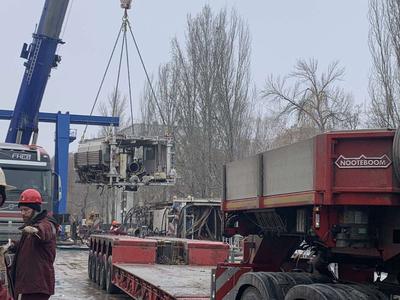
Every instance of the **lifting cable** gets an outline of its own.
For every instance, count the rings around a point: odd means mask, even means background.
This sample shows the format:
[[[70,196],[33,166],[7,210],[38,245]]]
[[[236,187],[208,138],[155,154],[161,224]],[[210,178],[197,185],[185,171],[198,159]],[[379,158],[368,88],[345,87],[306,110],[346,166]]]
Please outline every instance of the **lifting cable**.
[[[65,20],[61,35],[60,36],[61,40],[62,40],[65,34],[66,30],[68,26],[70,17],[74,2],[74,0],[70,0],[70,4],[69,4],[67,13],[66,18],[66,22]]]
[[[125,21],[122,26],[123,28],[124,34],[122,39],[122,43],[119,60],[117,76],[115,86],[113,103],[112,112],[112,117],[115,117],[116,111],[116,103],[117,101],[119,84],[121,71],[122,62],[124,49],[125,39],[125,34],[126,28]]]
[[[128,22],[128,26],[137,51],[144,71],[149,85],[156,104],[159,111],[160,116],[164,125],[166,125],[165,119],[162,113],[161,107],[160,106],[156,95],[149,76],[145,65],[139,48],[134,35],[129,21]]]
[[[128,41],[126,35],[126,29],[124,33],[125,43],[125,50],[126,54],[127,70],[128,80],[129,96],[130,102],[129,100],[130,106],[131,125],[131,131],[132,135],[134,134],[134,130],[133,113],[133,109],[132,94],[130,70],[129,66],[130,66],[129,60],[128,45]]]
[[[146,67],[143,58],[132,29],[128,16],[127,12],[128,8],[125,8],[124,11],[123,21],[118,33],[113,47],[106,67],[90,112],[90,116],[92,116],[103,86],[106,77],[109,69],[122,32],[123,32],[122,40],[122,44],[120,53],[119,60],[115,89],[112,111],[112,116],[115,117],[117,107],[116,106],[122,63],[124,51],[126,55],[126,63],[128,80],[129,100],[130,104],[130,108],[131,126],[132,134],[134,133],[133,118],[133,107],[132,92],[131,77],[129,57],[128,47],[127,30],[129,27],[129,31],[132,38],[148,83],[150,87],[151,92],[155,102],[161,119],[164,125],[166,125],[165,119],[160,105],[151,81]],[[86,125],[82,135],[81,140],[82,142],[84,140],[88,125]]]
[[[110,56],[104,73],[99,87],[97,91],[95,99],[90,112],[89,116],[92,116],[93,112],[98,100],[101,90],[103,85],[110,66],[113,56],[119,40],[123,27],[122,25],[121,25]],[[83,142],[88,126],[88,124],[87,123],[83,132],[81,139]]]

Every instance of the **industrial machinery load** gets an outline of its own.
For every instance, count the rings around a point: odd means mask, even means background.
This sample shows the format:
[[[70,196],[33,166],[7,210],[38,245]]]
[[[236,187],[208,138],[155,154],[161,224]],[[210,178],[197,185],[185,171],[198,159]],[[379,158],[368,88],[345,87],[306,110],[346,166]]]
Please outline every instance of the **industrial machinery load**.
[[[176,173],[172,165],[173,159],[173,142],[171,137],[155,137],[129,136],[120,134],[113,138],[102,138],[86,140],[80,143],[77,151],[74,155],[74,163],[79,179],[79,183],[105,185],[122,186],[129,190],[130,186],[134,191],[140,185],[169,185],[175,183]]]

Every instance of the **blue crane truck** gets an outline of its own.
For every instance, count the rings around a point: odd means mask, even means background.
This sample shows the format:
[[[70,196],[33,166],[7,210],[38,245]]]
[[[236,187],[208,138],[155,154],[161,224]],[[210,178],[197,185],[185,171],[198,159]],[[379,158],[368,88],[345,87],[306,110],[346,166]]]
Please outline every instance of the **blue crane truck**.
[[[52,176],[50,157],[43,148],[36,146],[38,134],[39,111],[51,69],[57,66],[61,59],[56,53],[57,47],[61,42],[60,35],[69,0],[46,0],[43,9],[39,24],[33,35],[33,39],[30,45],[24,43],[21,52],[21,57],[26,59],[23,77],[7,134],[5,143],[0,143],[0,166],[4,171],[8,182],[18,188],[14,191],[10,191],[8,200],[0,211],[0,241],[9,238],[16,234],[18,225],[22,220],[18,215],[17,201],[20,192],[27,188],[35,188],[41,192],[47,209],[52,211],[60,192],[58,185],[58,176]]]

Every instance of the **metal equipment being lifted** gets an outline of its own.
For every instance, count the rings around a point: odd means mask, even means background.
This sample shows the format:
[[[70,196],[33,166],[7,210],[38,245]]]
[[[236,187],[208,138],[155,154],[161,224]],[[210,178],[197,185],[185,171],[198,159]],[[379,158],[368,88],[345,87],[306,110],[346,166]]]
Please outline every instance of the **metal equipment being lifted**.
[[[115,138],[115,147],[112,147],[112,140],[103,138],[87,140],[81,142],[77,151],[74,155],[74,162],[80,183],[88,184],[109,185],[124,187],[128,190],[136,190],[138,185],[167,185],[174,184],[176,173],[172,166],[172,139],[168,137],[161,138],[155,137],[147,137],[119,135]]]
[[[93,112],[117,46],[121,39],[121,45],[115,90],[112,105],[112,113],[115,117],[117,100],[121,74],[122,58],[126,56],[126,64],[129,93],[131,125],[126,131],[130,131],[130,135],[118,131],[114,125],[107,131],[107,135],[101,138],[84,140],[85,130],[77,151],[74,155],[74,165],[78,175],[80,183],[122,187],[128,191],[136,191],[139,185],[170,185],[175,184],[176,174],[173,164],[173,139],[169,136],[138,136],[134,135],[133,112],[133,107],[127,32],[130,34],[139,57],[153,96],[157,105],[158,111],[165,125],[163,115],[153,88],[129,20],[128,11],[131,7],[131,0],[120,0],[121,6],[124,11],[122,22],[95,99],[91,112]]]

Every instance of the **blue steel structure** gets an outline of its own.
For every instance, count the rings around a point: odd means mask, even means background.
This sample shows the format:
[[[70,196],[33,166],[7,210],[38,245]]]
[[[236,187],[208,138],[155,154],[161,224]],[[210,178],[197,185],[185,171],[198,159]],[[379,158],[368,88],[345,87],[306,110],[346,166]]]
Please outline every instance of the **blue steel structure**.
[[[74,140],[70,135],[70,124],[82,125],[113,126],[119,126],[119,117],[90,116],[65,113],[57,112],[59,113],[44,113],[40,112],[38,115],[38,121],[46,123],[56,123],[55,148],[55,173],[59,175],[61,179],[61,183],[62,195],[58,202],[54,202],[54,214],[66,214],[67,210],[68,188],[68,168],[69,144]],[[9,110],[0,110],[0,120],[10,120],[13,116],[13,111]]]
[[[95,125],[108,126],[110,125],[119,126],[119,119],[114,117],[105,117],[64,114],[60,112],[56,113],[39,113],[40,107],[49,76],[52,68],[56,67],[62,58],[56,54],[58,44],[63,43],[60,38],[60,34],[68,6],[69,0],[46,0],[44,6],[39,24],[36,31],[33,35],[33,41],[29,46],[25,43],[21,52],[21,57],[28,60],[24,63],[25,70],[19,91],[15,107],[13,111],[5,110],[0,110],[0,119],[11,120],[8,132],[6,138],[6,143],[29,144],[36,144],[38,132],[38,122],[48,122],[56,124],[55,153],[55,172],[60,176],[61,180],[62,195],[58,202],[54,204],[54,213],[59,214],[67,214],[68,168],[68,163],[69,145],[75,138],[70,136],[70,124]]]

